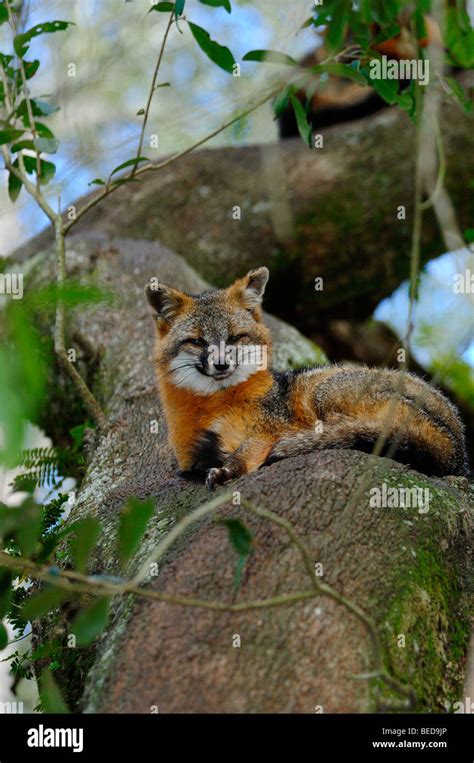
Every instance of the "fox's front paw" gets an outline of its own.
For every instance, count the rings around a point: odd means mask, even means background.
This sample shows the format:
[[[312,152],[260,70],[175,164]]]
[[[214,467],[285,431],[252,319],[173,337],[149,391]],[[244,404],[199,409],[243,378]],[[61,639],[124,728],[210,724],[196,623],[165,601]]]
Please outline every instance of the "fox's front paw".
[[[231,470],[225,467],[220,468],[212,468],[207,471],[206,482],[206,486],[211,490],[216,486],[222,484],[228,480],[232,479],[232,474]]]

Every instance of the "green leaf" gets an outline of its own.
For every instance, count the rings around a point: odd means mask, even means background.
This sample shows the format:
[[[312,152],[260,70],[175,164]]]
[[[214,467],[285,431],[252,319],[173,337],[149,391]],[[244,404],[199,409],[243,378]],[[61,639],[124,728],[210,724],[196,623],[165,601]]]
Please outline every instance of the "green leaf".
[[[185,0],[175,0],[175,17],[177,18],[183,14],[185,4]]]
[[[232,9],[231,8],[230,0],[198,0],[203,4],[214,7],[222,7],[230,14]]]
[[[233,582],[233,589],[235,593],[240,586],[243,572],[247,558],[252,551],[253,541],[253,535],[244,523],[240,519],[232,518],[218,518],[217,523],[222,524],[227,527],[229,535],[229,539],[238,556]]]
[[[414,107],[414,100],[412,96],[408,93],[400,93],[402,94],[397,94],[396,99],[396,104],[404,110],[409,111]]]
[[[292,104],[296,119],[299,132],[302,139],[307,146],[311,148],[312,146],[312,129],[310,124],[308,121],[306,113],[304,108],[300,101],[294,95],[290,95],[291,104]]]
[[[149,13],[153,11],[160,12],[170,12],[174,11],[175,5],[174,7],[174,2],[160,2],[158,3],[153,5],[148,12]]]
[[[474,30],[462,12],[460,15],[457,8],[451,7],[446,9],[445,23],[444,42],[457,63],[465,68],[472,68],[474,65]]]
[[[40,137],[42,137],[50,139],[54,138],[54,134],[52,132],[47,126],[42,123],[35,120],[35,127],[37,132]]]
[[[5,569],[0,569],[0,621],[9,611],[12,598],[12,573]]]
[[[24,132],[24,130],[21,130],[10,128],[6,129],[0,129],[0,145],[8,144],[18,139]]]
[[[121,170],[131,166],[138,165],[136,164],[146,161],[146,162],[151,161],[145,157],[137,157],[139,158],[134,158],[126,161],[118,166],[110,173],[110,177]]]
[[[130,498],[127,502],[122,512],[119,527],[119,558],[123,567],[137,549],[144,533],[148,522],[154,512],[154,501],[150,500],[145,501],[141,501],[135,498]]]
[[[367,82],[364,76],[356,69],[348,65],[340,63],[328,63],[326,64],[321,64],[311,67],[310,71],[317,73],[326,73],[330,75],[351,79],[360,84],[366,86]]]
[[[296,66],[298,65],[296,60],[284,53],[278,51],[268,50],[255,50],[247,52],[243,57],[243,61],[253,61]]]
[[[52,585],[47,585],[37,593],[32,594],[23,606],[21,610],[21,616],[24,621],[35,620],[47,613],[52,611],[58,607],[68,596],[67,591]]]
[[[42,100],[36,99],[31,99],[31,105],[33,116],[48,116],[53,113],[58,111],[59,107]],[[28,111],[26,101],[24,98],[17,108],[16,111],[17,116],[21,118],[25,126],[30,127]],[[36,125],[39,124],[35,122]]]
[[[314,17],[311,17],[306,20],[306,21],[302,23],[297,32],[297,34],[304,29],[309,27],[313,25],[315,20]]]
[[[29,496],[18,510],[19,514],[19,523],[16,532],[16,539],[22,555],[29,558],[35,550],[41,529],[41,521],[39,508]]]
[[[289,105],[289,90],[285,87],[273,100],[272,105],[274,113],[277,119],[282,113]]]
[[[0,650],[2,650],[7,646],[8,642],[8,634],[6,629],[4,625],[0,621]]]
[[[19,196],[23,185],[22,181],[18,178],[11,172],[9,172],[8,181],[8,191],[9,197],[12,203],[15,203]]]
[[[94,179],[88,183],[89,187],[91,185],[106,185],[105,181],[99,178],[95,178],[97,179]]]
[[[232,545],[237,553],[247,555],[251,553],[253,541],[253,535],[244,523],[240,519],[232,518],[220,518],[215,521],[227,527],[229,534],[229,538]]]
[[[55,165],[47,160],[41,159],[40,162],[41,173],[40,182],[42,184],[46,184],[54,177],[56,169]],[[23,159],[26,171],[30,174],[35,174],[37,170],[37,166],[36,157],[25,155],[23,155]]]
[[[188,21],[192,33],[198,45],[211,61],[229,73],[233,73],[233,68],[235,65],[235,60],[230,50],[226,47],[221,45],[212,39],[207,31],[200,27]]]
[[[398,92],[397,94],[398,86],[398,80],[392,80],[375,78],[371,78],[367,81],[385,101],[391,105],[397,102]]]
[[[59,145],[59,140],[55,138],[41,138],[41,137],[37,139],[36,144],[39,152],[43,152],[45,153],[52,154],[56,153],[57,149]]]
[[[399,0],[372,0],[371,5],[371,11],[372,19],[380,26],[385,27],[393,23],[401,9]]]
[[[2,3],[0,6],[0,25],[8,21],[8,13],[7,8]]]
[[[34,76],[38,69],[40,65],[40,60],[34,60],[30,62],[25,61],[23,62],[26,79],[30,79]]]
[[[20,151],[25,149],[33,151],[35,150],[34,142],[30,139],[26,139],[18,142],[12,145],[10,149],[12,153],[16,153]]]
[[[343,41],[346,27],[349,16],[349,9],[350,7],[346,1],[340,2],[332,13],[332,18],[327,28],[326,41],[329,49],[332,50],[339,48]]]
[[[74,538],[71,541],[71,551],[73,556],[75,569],[82,573],[86,571],[88,561],[93,548],[96,544],[101,528],[99,521],[91,515],[79,521],[73,525]]]
[[[16,53],[19,57],[23,57],[27,50],[32,39],[35,37],[45,33],[53,33],[58,31],[62,31],[68,28],[74,22],[58,21],[52,21],[39,24],[33,27],[25,33],[21,33],[16,35],[13,41],[14,48]]]
[[[241,553],[238,558],[234,575],[233,584],[233,588],[234,592],[237,592],[240,586],[242,578],[243,571],[247,560],[247,555]]]
[[[451,77],[445,77],[445,80],[449,87],[452,95],[457,99],[466,113],[471,113],[473,106],[471,99],[464,89],[457,80]]]
[[[107,622],[108,608],[110,597],[100,597],[87,608],[80,611],[71,624],[71,631],[76,637],[77,646],[87,646],[102,632]]]
[[[45,713],[62,714],[68,714],[69,710],[54,679],[53,675],[49,669],[45,669],[42,673],[39,682],[39,693],[42,707]]]

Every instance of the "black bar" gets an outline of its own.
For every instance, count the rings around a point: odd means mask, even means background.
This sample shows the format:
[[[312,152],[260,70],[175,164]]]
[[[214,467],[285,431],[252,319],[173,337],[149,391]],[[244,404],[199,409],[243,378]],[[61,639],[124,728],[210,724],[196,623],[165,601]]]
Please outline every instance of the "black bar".
[[[346,760],[360,759],[391,760],[408,755],[421,761],[449,760],[458,763],[473,763],[474,718],[472,714],[435,715],[431,714],[329,715],[172,715],[160,714],[138,715],[73,715],[1,714],[0,719],[0,763],[16,763],[25,761],[95,761],[106,752],[109,760],[126,761],[159,760],[166,756],[182,756],[188,752],[190,761],[202,756],[219,758],[238,757],[243,760],[251,753],[253,758],[257,748],[264,751],[266,759],[274,752],[281,759],[284,748],[292,750],[291,759],[299,758],[305,748],[304,757],[315,763],[330,761],[345,756]],[[46,746],[50,741],[69,743],[79,748]],[[32,742],[44,742],[42,747],[28,746],[28,739]],[[64,730],[63,734],[55,734],[60,729]]]

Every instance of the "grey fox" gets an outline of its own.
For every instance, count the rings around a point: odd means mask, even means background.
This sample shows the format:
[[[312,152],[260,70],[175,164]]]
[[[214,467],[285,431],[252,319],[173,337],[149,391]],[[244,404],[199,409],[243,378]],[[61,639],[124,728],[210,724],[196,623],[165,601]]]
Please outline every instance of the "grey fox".
[[[269,273],[265,266],[253,270],[227,288],[191,295],[161,284],[146,287],[146,295],[156,317],[156,373],[170,438],[182,474],[205,479],[209,488],[278,460],[316,449],[349,448],[370,451],[380,436],[385,436],[384,453],[429,475],[467,476],[467,461],[462,423],[454,406],[438,391],[414,375],[399,371],[362,367],[328,366],[301,369],[279,374],[271,371],[271,335],[262,320],[261,304]]]

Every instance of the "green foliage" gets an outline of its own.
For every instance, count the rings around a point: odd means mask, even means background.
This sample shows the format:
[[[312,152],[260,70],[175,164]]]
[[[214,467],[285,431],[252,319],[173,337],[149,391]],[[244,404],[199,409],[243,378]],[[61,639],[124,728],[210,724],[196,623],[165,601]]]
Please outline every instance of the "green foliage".
[[[15,476],[11,486],[17,491],[31,487],[59,486],[59,482],[62,468],[64,463],[62,456],[66,453],[55,447],[42,447],[23,451],[20,455],[19,460],[19,465],[27,471],[21,473]]]
[[[11,143],[21,136],[24,132],[24,130],[15,129],[11,128],[0,130],[0,145]]]
[[[175,17],[177,18],[183,14],[184,9],[186,0],[175,0]]]
[[[6,629],[4,625],[0,621],[0,650],[4,649],[8,642],[8,634]]]
[[[430,12],[431,2],[423,0],[410,5],[404,0],[360,0],[356,3],[349,0],[325,0],[324,4],[315,5],[313,15],[304,22],[301,28],[325,28],[325,43],[328,49],[334,55],[342,54],[350,44],[352,61],[351,65],[334,61],[312,67],[308,70],[314,75],[328,75],[352,79],[361,85],[370,86],[389,104],[396,105],[406,111],[412,120],[416,120],[416,106],[413,81],[405,90],[399,91],[400,83],[396,80],[371,78],[369,65],[372,60],[380,57],[374,46],[400,34],[400,15],[403,11],[405,23],[415,30],[420,41],[426,36],[424,15]],[[463,3],[458,2],[455,7],[449,6],[446,10],[443,29],[448,63],[468,68],[474,65],[474,32]],[[274,110],[277,117],[286,106],[290,97],[300,134],[304,142],[311,147],[310,135],[304,109],[296,105],[296,84],[289,83],[274,102]],[[244,55],[243,60],[284,64],[294,67],[297,62],[285,53],[272,50],[253,50]],[[444,84],[466,112],[472,110],[472,101],[454,78],[444,78]],[[324,85],[324,79],[318,81],[304,74],[295,80],[310,99],[318,88]],[[418,53],[420,59],[425,56],[420,46]]]
[[[54,679],[52,672],[46,668],[43,672],[39,681],[39,691],[41,703],[44,712],[49,713],[68,714],[69,710]]]
[[[124,162],[119,165],[110,173],[110,178],[119,171],[128,167],[135,166],[142,162],[147,162],[150,160],[145,157],[135,157]]]
[[[238,590],[240,586],[243,572],[246,562],[252,550],[253,544],[253,535],[244,523],[240,519],[234,518],[217,518],[216,522],[227,527],[230,543],[238,555],[233,584],[234,593]]]
[[[25,61],[24,57],[33,39],[41,35],[66,30],[73,23],[68,21],[54,20],[38,24],[26,31],[15,35],[13,39],[13,49],[18,61],[10,54],[0,53],[0,60],[5,78],[0,87],[0,105],[7,105],[7,92],[13,107],[6,121],[0,124],[0,144],[9,146],[12,153],[21,152],[26,171],[31,174],[39,172],[41,184],[46,184],[55,176],[55,165],[41,158],[41,153],[54,154],[57,150],[59,143],[49,128],[36,121],[36,117],[46,117],[57,111],[57,107],[35,97],[29,96],[29,105],[26,98],[22,96],[23,88],[18,86],[23,78],[32,81],[40,66],[39,60]],[[8,191],[10,200],[14,203],[22,190],[22,182],[10,171],[8,177]],[[7,9],[4,4],[0,4],[0,25],[9,21]],[[10,145],[25,133],[25,129],[31,134],[13,149]],[[13,168],[19,169],[19,161],[12,158]],[[29,108],[31,108],[34,124],[30,124]],[[34,156],[23,153],[24,150],[34,151]],[[36,131],[38,138],[35,144],[33,129]],[[19,128],[18,121],[22,123],[24,129]],[[13,14],[16,9],[12,7]]]
[[[230,15],[232,8],[231,10],[231,5],[230,0],[198,0],[203,4],[214,7],[223,7]]]
[[[469,16],[462,4],[458,2],[455,7],[447,7],[446,12],[445,19],[444,40],[454,62],[458,65],[465,68],[470,68],[474,66],[474,31],[471,25]]]
[[[194,38],[201,49],[208,57],[213,62],[226,71],[232,74],[235,64],[235,60],[229,48],[223,46],[211,39],[209,33],[201,27],[188,21],[189,26]]]
[[[278,51],[268,50],[258,50],[250,51],[243,56],[243,61],[251,61],[290,65],[294,67],[298,65],[296,60],[284,53]]]
[[[461,85],[454,78],[450,77],[445,77],[444,80],[450,91],[452,96],[460,103],[463,109],[467,113],[472,112],[473,108],[472,100]]]
[[[140,501],[134,498],[130,498],[123,508],[119,526],[119,559],[123,568],[133,555],[137,549],[143,536],[148,522],[154,512],[155,505],[153,500]]]
[[[66,599],[67,593],[63,590],[54,586],[48,585],[27,599],[23,607],[21,613],[21,617],[25,622],[36,619],[48,612],[52,611]]]
[[[351,79],[361,85],[367,85],[366,79],[360,71],[353,66],[335,62],[336,63],[331,63],[321,64],[311,67],[310,71],[317,74],[321,74],[325,73],[334,76]]]
[[[174,2],[160,2],[158,3],[153,5],[148,12],[149,13],[153,11],[160,12],[173,12],[174,10]]]
[[[104,630],[107,620],[110,597],[98,597],[88,608],[80,611],[74,620],[71,625],[71,633],[75,635],[77,645],[83,647],[87,646]]]
[[[25,300],[11,300],[0,316],[0,323],[3,327],[4,341],[0,350],[0,398],[2,402],[0,409],[0,422],[3,426],[4,440],[0,450],[0,461],[9,465],[14,465],[23,441],[26,419],[35,420],[39,408],[45,391],[46,377],[46,366],[42,348],[42,342],[36,329],[30,320],[27,312]]]
[[[58,31],[63,31],[73,24],[73,22],[59,21],[52,21],[39,24],[33,27],[25,33],[17,34],[14,39],[13,44],[15,52],[19,57],[23,57],[27,51],[30,43],[33,38],[46,33],[54,33]]]
[[[294,95],[290,95],[290,99],[295,115],[299,132],[302,139],[308,147],[312,147],[312,131],[311,124],[309,123],[305,109],[299,100]]]
[[[72,526],[74,535],[70,542],[70,547],[75,565],[75,569],[80,572],[85,572],[90,555],[98,539],[100,532],[100,524],[98,520],[91,516],[89,516],[84,519],[77,522]],[[69,527],[68,531],[72,530]]]
[[[80,283],[70,280],[59,287],[55,284],[48,284],[31,293],[26,290],[23,299],[10,299],[0,314],[0,329],[4,338],[0,351],[0,422],[4,435],[0,450],[0,461],[8,466],[16,466],[24,456],[20,454],[28,421],[37,422],[45,398],[46,392],[48,366],[52,363],[51,348],[47,338],[38,331],[38,322],[55,309],[59,298],[66,307],[85,306],[89,304],[110,303],[114,298],[113,294],[93,284]],[[43,470],[43,476],[52,459],[56,459],[60,474],[64,475],[63,466],[69,468],[71,461],[64,452],[47,453],[43,452],[31,455],[39,460],[36,467]],[[75,461],[79,451],[77,447],[71,455]]]

